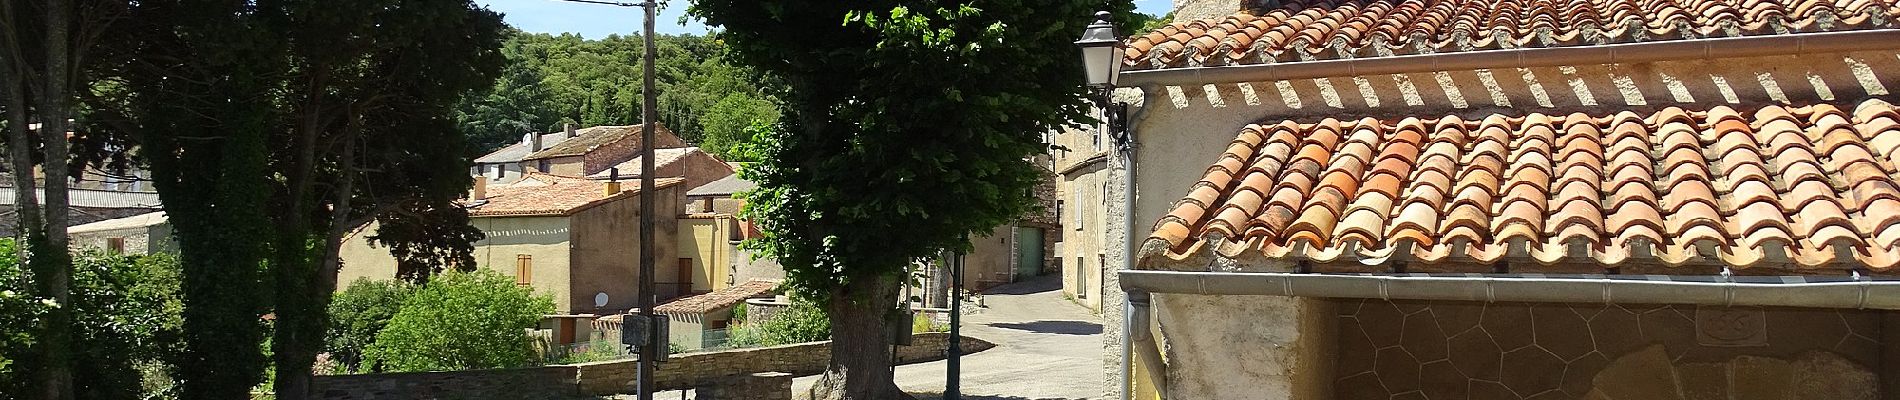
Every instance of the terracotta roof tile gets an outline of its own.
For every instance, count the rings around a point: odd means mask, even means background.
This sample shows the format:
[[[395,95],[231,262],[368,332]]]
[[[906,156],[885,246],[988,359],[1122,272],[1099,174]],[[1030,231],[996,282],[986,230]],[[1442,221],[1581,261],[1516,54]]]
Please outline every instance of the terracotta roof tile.
[[[1288,121],[1249,126],[1166,217],[1156,223],[1154,236],[1176,257],[1214,238],[1223,255],[1249,247],[1269,256],[1317,260],[1398,260],[1492,262],[1518,257],[1542,263],[1590,260],[1609,266],[1636,259],[1652,263],[1888,269],[1900,264],[1900,179],[1893,164],[1900,150],[1900,108],[1877,98],[1853,105],[1767,106],[1744,113],[1723,106],[1705,110],[1663,109],[1652,114],[1491,116],[1475,121],[1446,117],[1423,123],[1426,119]]]
[[[778,287],[778,283],[773,281],[753,280],[717,291],[687,297],[671,301],[655,307],[654,312],[662,314],[701,314],[735,306],[747,299],[767,296]]]
[[[623,183],[621,192],[611,195],[606,193],[607,182],[530,172],[525,179],[506,185],[499,185],[488,188],[485,197],[469,204],[468,209],[471,216],[528,216],[567,215],[597,205],[638,194],[638,184]],[[664,188],[684,182],[682,178],[656,178],[655,188]]]
[[[1587,0],[1283,0],[1277,9],[1238,12],[1224,17],[1179,22],[1127,39],[1124,57],[1131,70],[1182,67],[1269,63],[1513,48],[1582,46],[1627,42],[1766,35],[1800,32],[1837,31],[1891,27],[1900,16],[1895,0],[1694,0],[1666,1]]]

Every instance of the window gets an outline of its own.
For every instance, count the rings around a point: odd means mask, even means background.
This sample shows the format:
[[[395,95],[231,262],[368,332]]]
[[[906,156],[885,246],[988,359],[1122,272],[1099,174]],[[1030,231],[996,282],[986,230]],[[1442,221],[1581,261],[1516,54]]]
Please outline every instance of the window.
[[[1062,200],[1057,200],[1055,203],[1055,213],[1058,224],[1065,215],[1063,214],[1065,210],[1064,209],[1065,202]]]
[[[106,248],[109,254],[122,254],[125,250],[125,238],[121,237],[111,237],[106,240]]]
[[[516,268],[517,286],[527,286],[532,284],[533,263],[531,255],[525,254],[518,254],[517,259]]]
[[[545,173],[549,173],[551,166],[550,160],[546,159],[538,160],[538,172]]]

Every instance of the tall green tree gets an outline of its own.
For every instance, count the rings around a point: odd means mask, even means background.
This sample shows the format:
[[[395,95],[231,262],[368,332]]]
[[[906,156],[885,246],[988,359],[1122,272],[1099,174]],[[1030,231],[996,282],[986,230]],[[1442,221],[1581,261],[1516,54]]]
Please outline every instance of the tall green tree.
[[[115,31],[114,40],[126,42],[116,91],[89,104],[114,114],[114,129],[135,135],[172,221],[185,266],[187,358],[179,364],[186,398],[230,398],[244,396],[259,380],[265,360],[255,349],[261,335],[259,315],[275,313],[271,344],[278,399],[304,398],[314,358],[323,345],[326,306],[335,287],[342,236],[373,220],[381,223],[370,239],[391,248],[406,271],[472,268],[471,242],[481,237],[455,202],[471,183],[453,106],[471,91],[491,85],[503,62],[499,51],[504,28],[499,15],[464,1],[385,0],[221,2],[158,0],[136,2],[133,27]]]
[[[891,326],[906,319],[892,317],[904,266],[947,247],[968,247],[967,237],[985,232],[1035,207],[1029,193],[1039,176],[1029,157],[1041,152],[1040,134],[1087,119],[1082,73],[1073,42],[1102,3],[1090,0],[1042,1],[911,1],[695,0],[689,13],[716,27],[737,61],[781,79],[787,87],[775,95],[785,104],[779,128],[763,145],[759,162],[744,170],[760,187],[747,195],[746,215],[763,224],[765,235],[748,245],[778,259],[798,294],[821,301],[831,320],[833,343],[830,365],[817,385],[818,399],[887,399],[908,397],[892,383],[890,369]],[[1122,10],[1133,9],[1126,0],[1113,2]]]

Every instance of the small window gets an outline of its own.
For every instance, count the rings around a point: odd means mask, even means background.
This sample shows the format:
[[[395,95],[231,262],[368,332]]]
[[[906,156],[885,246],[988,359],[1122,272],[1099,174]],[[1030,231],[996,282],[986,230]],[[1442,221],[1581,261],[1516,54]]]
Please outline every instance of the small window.
[[[125,238],[121,237],[111,237],[106,240],[106,248],[109,254],[122,254],[125,250]]]
[[[550,160],[546,159],[538,160],[538,172],[545,173],[549,173],[551,166]]]
[[[527,254],[518,254],[517,259],[516,268],[517,286],[527,286],[532,284],[533,266],[532,256]]]

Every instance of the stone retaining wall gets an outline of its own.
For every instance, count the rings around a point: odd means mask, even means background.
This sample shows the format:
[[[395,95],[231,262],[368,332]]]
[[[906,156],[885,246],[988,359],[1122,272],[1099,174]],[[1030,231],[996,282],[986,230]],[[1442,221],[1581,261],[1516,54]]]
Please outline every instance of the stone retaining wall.
[[[569,396],[574,393],[573,379],[578,368],[571,366],[546,366],[533,368],[467,371],[320,376],[314,377],[309,388],[313,399],[348,400],[391,399],[450,399],[473,398],[514,399],[538,399]]]
[[[707,378],[759,372],[783,372],[798,376],[822,373],[829,360],[829,341],[760,348],[681,354],[660,365],[655,377],[655,383],[662,391],[689,388]],[[636,376],[636,360],[617,360],[572,365],[578,369],[576,379],[581,394],[600,395],[631,392],[630,385]],[[912,346],[898,346],[898,356],[900,364],[939,360],[944,357],[948,335],[943,333],[915,334]],[[967,354],[992,348],[993,344],[965,336],[961,347]]]
[[[636,361],[630,359],[580,364],[497,370],[321,376],[313,378],[310,394],[316,399],[341,400],[396,399],[533,399],[578,396],[598,396],[632,392],[632,384],[636,376]],[[829,361],[829,341],[770,347],[680,354],[661,364],[655,377],[657,390],[688,389],[717,378],[765,372],[782,372],[797,376],[821,373]],[[938,360],[944,357],[949,335],[942,332],[914,335],[912,345],[898,347],[899,363],[904,364]],[[992,343],[965,336],[961,347],[967,354],[995,347]]]

